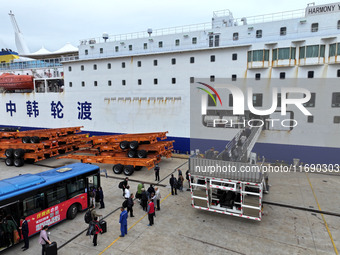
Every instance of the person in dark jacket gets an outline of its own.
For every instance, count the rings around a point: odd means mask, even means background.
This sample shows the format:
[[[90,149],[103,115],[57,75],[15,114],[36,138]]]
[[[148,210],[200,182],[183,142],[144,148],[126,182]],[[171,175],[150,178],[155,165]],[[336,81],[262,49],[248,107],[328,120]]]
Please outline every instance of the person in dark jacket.
[[[130,217],[134,217],[133,212],[133,208],[134,202],[133,200],[134,196],[132,193],[129,198],[127,200],[127,210],[128,214],[130,211]]]
[[[21,233],[24,240],[24,246],[22,248],[24,252],[26,250],[29,249],[29,240],[28,236],[29,232],[28,224],[24,216],[22,217],[21,218],[21,227],[18,228],[21,230]]]
[[[150,184],[150,186],[147,191],[148,193],[148,198],[151,198],[151,195],[152,193],[155,194],[155,190],[152,184]]]
[[[103,231],[100,227],[100,225],[98,221],[98,217],[94,217],[93,224],[94,222],[95,227],[95,231],[93,239],[93,245],[96,246],[97,246],[97,238],[98,234],[103,232]]]
[[[177,181],[173,174],[172,174],[170,179],[169,182],[171,186],[171,194],[174,195],[174,189],[175,191],[175,195],[177,195]]]
[[[154,169],[155,173],[155,181],[160,181],[159,173],[160,169],[160,168],[158,164],[156,164]]]
[[[144,188],[142,188],[141,199],[141,205],[143,209],[143,211],[147,211],[147,205],[148,197],[146,192]]]
[[[103,191],[101,187],[98,187],[97,194],[98,192],[99,196],[100,208],[98,209],[101,209],[105,208],[104,200],[104,196]]]

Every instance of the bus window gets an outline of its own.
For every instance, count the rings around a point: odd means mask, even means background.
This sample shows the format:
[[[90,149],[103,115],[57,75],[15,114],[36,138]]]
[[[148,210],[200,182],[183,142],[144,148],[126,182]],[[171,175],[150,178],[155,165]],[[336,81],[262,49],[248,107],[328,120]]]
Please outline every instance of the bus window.
[[[47,190],[46,194],[47,198],[47,207],[51,207],[62,202],[66,200],[66,190],[65,186],[58,186],[51,189]]]
[[[39,193],[41,194],[37,194],[24,199],[23,202],[23,212],[24,216],[26,216],[34,214],[44,209],[44,193]]]
[[[67,183],[68,197],[70,198],[76,196],[85,192],[85,184],[84,179],[80,179],[78,180],[74,180],[70,181]]]

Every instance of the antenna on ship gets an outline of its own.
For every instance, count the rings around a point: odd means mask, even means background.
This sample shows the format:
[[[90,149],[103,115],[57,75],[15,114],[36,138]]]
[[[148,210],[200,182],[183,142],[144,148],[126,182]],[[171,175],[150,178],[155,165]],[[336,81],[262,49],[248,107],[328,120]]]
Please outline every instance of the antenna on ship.
[[[108,33],[104,32],[102,36],[102,38],[104,39],[105,43],[108,38],[109,40],[109,36]]]
[[[152,33],[153,32],[151,28],[149,28],[148,27],[147,32],[149,35],[150,38]]]
[[[9,14],[10,15],[11,21],[14,29],[15,35],[15,41],[18,53],[24,55],[26,55],[30,53],[30,52],[24,40],[23,34],[21,32],[16,21],[14,14],[13,14],[11,10]]]

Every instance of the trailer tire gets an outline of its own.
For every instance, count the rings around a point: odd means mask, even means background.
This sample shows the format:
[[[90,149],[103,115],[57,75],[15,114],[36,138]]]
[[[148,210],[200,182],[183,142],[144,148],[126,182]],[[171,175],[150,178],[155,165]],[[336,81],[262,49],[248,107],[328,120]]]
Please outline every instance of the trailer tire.
[[[24,159],[20,158],[15,158],[13,162],[15,167],[20,167],[24,165]]]
[[[125,167],[124,165],[124,170],[123,171],[126,176],[128,176],[132,175],[134,171],[134,167],[131,165],[126,165]]]
[[[67,212],[67,218],[70,219],[74,219],[76,216],[78,212],[78,209],[76,204],[72,204],[69,208]]]
[[[135,158],[137,156],[137,152],[134,150],[129,150],[127,154],[128,157],[131,158]]]
[[[8,158],[12,158],[13,157],[14,149],[10,148],[8,149],[6,149],[5,152],[5,156]]]
[[[40,142],[40,138],[36,136],[34,136],[30,138],[30,142],[33,143],[39,143]]]
[[[139,150],[138,152],[137,150],[137,157],[140,158],[146,158],[147,156],[147,151],[143,150]]]
[[[30,143],[31,139],[31,137],[27,136],[26,136],[22,138],[22,143]]]
[[[141,170],[143,167],[144,166],[135,166],[134,170],[137,171]]]
[[[15,159],[22,158],[24,156],[25,152],[25,150],[23,149],[15,149],[13,154]]]
[[[119,145],[122,150],[125,150],[129,148],[129,142],[127,141],[123,141],[119,143],[121,144]]]
[[[121,164],[117,164],[113,166],[113,172],[116,174],[121,174],[123,171],[124,166]]]
[[[131,141],[129,145],[130,149],[133,150],[137,150],[137,149],[139,145],[138,141]]]
[[[14,160],[13,158],[6,158],[5,162],[6,166],[13,166]]]

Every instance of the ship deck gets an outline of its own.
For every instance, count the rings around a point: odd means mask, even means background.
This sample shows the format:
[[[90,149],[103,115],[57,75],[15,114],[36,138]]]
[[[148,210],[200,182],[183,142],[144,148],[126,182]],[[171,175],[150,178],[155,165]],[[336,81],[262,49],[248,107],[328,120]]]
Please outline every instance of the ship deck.
[[[128,235],[120,239],[119,208],[123,201],[121,190],[117,187],[124,175],[113,175],[111,165],[98,164],[103,169],[107,169],[109,178],[101,177],[105,200],[105,209],[101,210],[97,209],[97,214],[102,214],[107,222],[108,232],[98,236],[98,246],[94,247],[91,238],[85,235],[87,225],[84,221],[84,212],[79,213],[75,219],[70,221],[65,221],[49,229],[51,241],[56,241],[58,245],[58,255],[92,254],[240,254],[336,254],[335,247],[340,247],[339,195],[340,189],[340,175],[331,174],[293,173],[269,173],[270,193],[264,196],[264,215],[261,222],[254,221],[195,209],[191,208],[190,192],[186,190],[188,183],[184,183],[185,192],[180,192],[175,196],[170,195],[169,177],[173,172],[177,178],[176,168],[180,167],[184,174],[188,167],[187,160],[178,158],[163,159],[160,165],[160,177],[159,188],[162,196],[161,211],[156,211],[155,226],[147,227],[148,219],[137,202],[134,207],[134,218],[128,218]],[[0,172],[3,179],[25,173],[36,173],[77,161],[68,159],[47,159],[35,165],[28,165],[18,168],[13,167],[9,168],[1,161]],[[136,193],[138,183],[142,181],[155,183],[153,170],[142,169],[130,177],[131,192]],[[30,238],[30,249],[24,253],[31,254],[41,254],[41,247],[37,235]],[[2,252],[7,255],[21,253],[21,244]],[[319,213],[320,208],[325,214]]]

